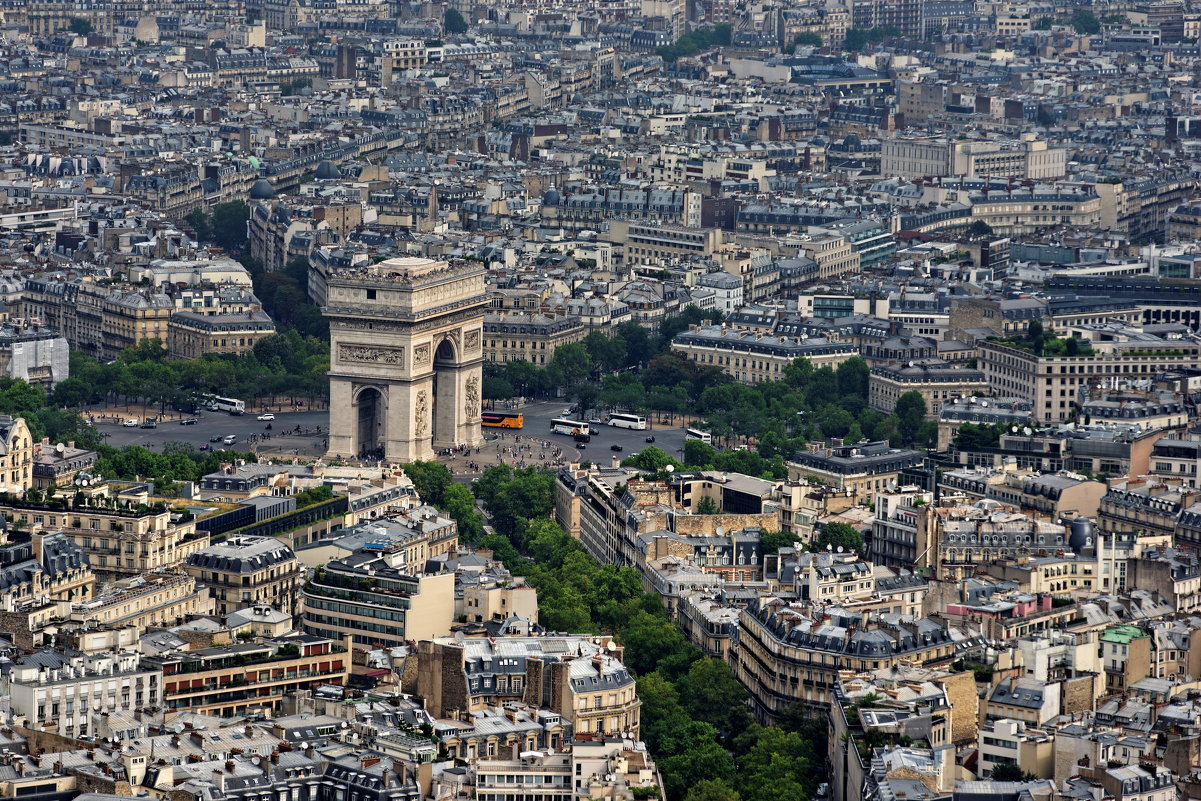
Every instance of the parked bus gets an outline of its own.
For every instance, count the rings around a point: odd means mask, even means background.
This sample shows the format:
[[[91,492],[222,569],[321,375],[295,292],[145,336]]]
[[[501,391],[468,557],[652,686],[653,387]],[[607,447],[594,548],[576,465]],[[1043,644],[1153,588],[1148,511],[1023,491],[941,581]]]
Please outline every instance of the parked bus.
[[[207,408],[214,411],[222,411],[227,412],[232,415],[243,415],[245,412],[245,405],[243,400],[212,395],[204,396]]]
[[[590,430],[588,424],[582,421],[575,421],[564,418],[559,418],[551,421],[550,429],[555,433],[568,435],[585,434],[590,434]]]
[[[485,411],[481,413],[481,425],[485,427],[520,429],[524,427],[524,417],[522,413]]]
[[[708,432],[699,429],[687,428],[685,438],[687,440],[699,440],[707,444],[712,444],[712,435]]]
[[[615,427],[638,430],[645,430],[647,427],[647,421],[646,417],[640,415],[624,413],[611,413],[608,418],[608,424]]]

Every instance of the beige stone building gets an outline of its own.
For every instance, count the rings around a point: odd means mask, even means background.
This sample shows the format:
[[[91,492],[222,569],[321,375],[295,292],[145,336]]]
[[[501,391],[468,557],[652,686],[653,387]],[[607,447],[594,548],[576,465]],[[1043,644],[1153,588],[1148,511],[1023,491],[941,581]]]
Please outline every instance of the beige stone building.
[[[827,233],[816,235],[799,243],[803,254],[818,264],[816,279],[827,279],[858,272],[860,265],[860,256],[848,239],[838,234]]]
[[[33,465],[34,447],[27,423],[21,417],[0,416],[0,491],[20,495],[33,486]]]
[[[986,394],[989,388],[982,371],[954,366],[940,360],[921,360],[904,363],[893,363],[872,367],[869,379],[869,405],[873,408],[890,414],[895,408],[900,396],[912,391],[919,392],[926,404],[926,419],[936,420],[943,405],[963,398],[970,397],[975,393]]]
[[[547,707],[572,723],[576,735],[619,736],[630,731],[634,740],[640,737],[640,705],[633,676],[620,660],[623,649],[606,637],[573,637],[433,638],[417,643],[418,674],[417,694],[435,718],[469,719],[470,712],[521,700],[535,707]],[[543,699],[546,687],[550,688],[550,704]]]
[[[172,572],[155,572],[144,575],[123,579],[110,585],[105,593],[91,600],[75,604],[71,609],[70,620],[85,627],[120,628],[136,629],[140,633],[151,627],[175,625],[189,615],[212,614],[213,607],[209,592],[188,575]]]
[[[674,225],[635,222],[615,219],[611,222],[607,239],[617,245],[624,246],[624,264],[637,265],[666,260],[711,257],[723,242],[722,230],[715,228],[696,228]]]
[[[572,316],[557,316],[535,313],[504,312],[485,314],[483,333],[484,341],[484,357],[487,361],[501,363],[518,360],[524,360],[543,367],[550,362],[556,349],[562,345],[583,341],[588,331],[580,319]]]
[[[1130,341],[1123,343],[1094,343],[1092,356],[1038,356],[1024,349],[1000,342],[983,341],[978,344],[979,365],[994,395],[1019,398],[1033,402],[1035,419],[1044,422],[1066,421],[1076,410],[1081,386],[1094,377],[1125,379],[1149,379],[1162,372],[1194,365],[1201,356],[1201,346],[1187,340],[1165,340],[1156,342]]]
[[[11,501],[0,503],[0,511],[10,523],[21,521],[34,532],[61,530],[87,553],[92,568],[100,578],[118,578],[141,575],[153,570],[178,567],[193,553],[209,545],[209,534],[196,531],[195,521],[171,522],[171,509],[159,505],[144,507],[140,505],[126,506],[125,502],[97,493],[79,506],[66,505],[61,508],[50,504]]]
[[[975,176],[995,178],[1006,177],[1036,180],[1046,180],[1064,177],[1066,170],[1066,149],[1052,147],[1032,133],[1022,135],[1019,140],[957,140],[940,137],[901,137],[885,139],[881,145],[881,174],[888,176],[964,177]]]
[[[511,617],[519,617],[536,623],[538,619],[538,606],[537,591],[532,587],[518,584],[514,586],[469,586],[463,588],[463,613],[468,623],[480,623],[492,621],[502,621]]]
[[[272,537],[233,536],[189,555],[184,563],[184,571],[213,596],[215,612],[222,616],[243,608],[267,604],[289,614],[299,614],[299,592],[308,568],[286,544]]]
[[[755,384],[783,379],[785,368],[798,358],[806,358],[817,368],[825,366],[836,367],[843,362],[858,355],[858,350],[852,343],[832,341],[822,338],[783,337],[718,326],[695,326],[677,335],[672,343],[672,350],[703,366],[716,366],[743,383]]]

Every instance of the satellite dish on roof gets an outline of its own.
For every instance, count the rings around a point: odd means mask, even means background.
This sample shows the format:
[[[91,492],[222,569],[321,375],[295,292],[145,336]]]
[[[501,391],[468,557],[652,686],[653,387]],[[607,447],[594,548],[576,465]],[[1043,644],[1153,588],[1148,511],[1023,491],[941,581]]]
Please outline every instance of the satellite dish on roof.
[[[842,547],[841,545],[836,548],[837,552],[841,554],[843,551],[843,545]]]
[[[66,446],[60,442],[55,447],[56,452],[60,454],[64,453]]]
[[[1031,436],[1033,432],[1031,428],[1027,426],[1022,429],[1024,435],[1029,436]]]
[[[720,536],[724,535],[725,531],[724,527],[719,526],[715,528],[715,535]]]

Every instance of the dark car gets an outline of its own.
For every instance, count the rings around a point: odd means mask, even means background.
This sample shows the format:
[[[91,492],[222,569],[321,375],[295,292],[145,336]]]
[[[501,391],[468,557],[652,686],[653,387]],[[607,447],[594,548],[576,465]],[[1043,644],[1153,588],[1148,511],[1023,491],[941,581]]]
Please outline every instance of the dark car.
[[[645,438],[645,442],[650,443],[654,443],[655,441],[655,436],[652,435]]]
[[[197,418],[184,418],[179,421],[180,425],[195,425],[199,422]]]
[[[573,438],[575,442],[580,443],[589,443],[592,437],[588,434],[578,433],[580,434],[575,434]]]
[[[581,443],[575,447],[579,450],[584,450],[586,449],[586,445]]]
[[[214,443],[222,441],[222,435],[214,435],[210,437],[209,442]]]
[[[612,451],[624,451],[623,446],[622,446],[618,444],[614,444],[610,446]]]
[[[152,429],[157,428],[158,423],[156,417],[147,417],[140,427],[144,429]]]

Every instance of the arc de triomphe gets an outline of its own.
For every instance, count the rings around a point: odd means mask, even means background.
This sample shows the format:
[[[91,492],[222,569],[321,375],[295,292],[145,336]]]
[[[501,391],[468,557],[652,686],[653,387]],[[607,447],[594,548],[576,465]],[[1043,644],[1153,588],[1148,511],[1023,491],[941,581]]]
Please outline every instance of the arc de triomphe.
[[[461,445],[477,445],[481,440],[480,418],[483,350],[482,333],[486,302],[484,266],[477,262],[449,262],[423,258],[401,257],[370,265],[335,271],[328,276],[324,315],[331,325],[329,458],[372,456],[395,462],[432,458],[435,449]]]

